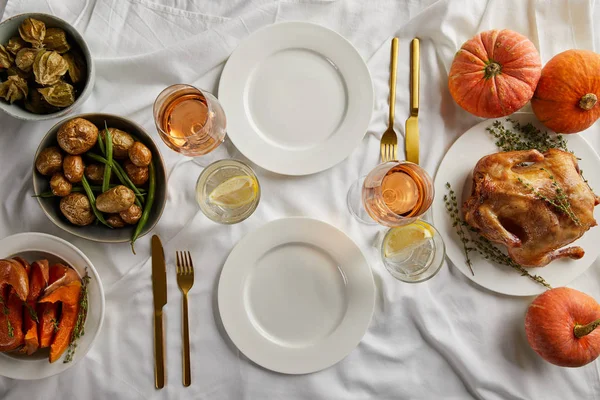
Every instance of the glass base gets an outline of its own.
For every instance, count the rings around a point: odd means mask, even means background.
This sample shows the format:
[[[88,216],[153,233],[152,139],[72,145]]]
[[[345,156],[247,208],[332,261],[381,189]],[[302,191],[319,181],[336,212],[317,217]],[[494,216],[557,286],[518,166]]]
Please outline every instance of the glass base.
[[[230,140],[226,137],[221,145],[217,147],[211,152],[201,156],[197,156],[193,158],[193,162],[202,167],[206,167],[211,164],[217,161],[227,159],[240,159],[240,153]]]
[[[350,188],[347,194],[347,205],[350,212],[358,221],[364,224],[371,225],[377,225],[377,223],[366,211],[363,205],[362,198],[362,190],[363,186],[366,176],[363,176],[355,181]]]

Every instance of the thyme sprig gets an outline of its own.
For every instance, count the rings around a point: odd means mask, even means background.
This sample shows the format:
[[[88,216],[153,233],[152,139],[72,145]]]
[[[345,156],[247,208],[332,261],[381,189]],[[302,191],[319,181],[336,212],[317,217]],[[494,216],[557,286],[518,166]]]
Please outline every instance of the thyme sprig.
[[[528,270],[514,261],[500,250],[495,245],[472,228],[462,219],[458,206],[456,195],[450,184],[446,182],[446,186],[448,193],[444,197],[446,208],[458,235],[462,243],[465,252],[466,262],[473,274],[472,262],[469,256],[470,252],[475,251],[480,254],[483,258],[512,268],[519,272],[522,276],[525,276],[551,290],[551,286],[541,276],[530,274]],[[476,234],[476,238],[472,239],[470,233]],[[467,227],[465,232],[462,227]]]
[[[23,304],[27,309],[31,317],[31,319],[37,323],[39,323],[37,313],[33,308],[28,302],[23,302]]]
[[[57,319],[53,318],[50,321],[53,327],[53,329],[55,333],[58,332],[59,328],[59,324]]]
[[[88,274],[86,267],[85,275],[82,279],[82,285],[79,303],[79,310],[75,326],[71,338],[64,361],[64,363],[72,362],[77,345],[77,341],[85,334],[84,327],[88,310],[88,285],[91,278]]]
[[[8,335],[11,338],[15,337],[14,336],[14,329],[10,321],[10,320],[7,319]]]
[[[582,224],[579,219],[575,214],[572,209],[568,196],[556,180],[553,174],[545,168],[540,168],[541,171],[545,171],[548,175],[552,182],[551,186],[554,190],[555,194],[555,198],[550,198],[533,187],[530,183],[526,182],[520,177],[517,178],[519,182],[527,188],[539,199],[543,200],[557,209],[569,217],[578,227]]]
[[[2,306],[2,311],[5,316],[9,315],[10,311],[5,302],[3,297],[0,294],[0,303]],[[9,319],[7,319],[7,328],[9,337],[12,338],[14,337],[14,329]]]
[[[542,153],[547,151],[552,148],[560,149],[565,151],[569,151],[566,141],[562,135],[558,135],[551,137],[547,132],[543,132],[530,123],[523,125],[508,117],[506,121],[512,124],[514,130],[507,129],[500,120],[493,121],[493,125],[485,129],[497,139],[495,145],[503,151],[529,150],[536,149]]]
[[[475,249],[468,246],[470,240],[463,229],[463,227],[469,228],[465,221],[460,218],[460,212],[458,205],[456,194],[449,183],[445,183],[448,190],[448,194],[444,195],[444,200],[446,209],[453,221],[453,226],[463,245],[466,259],[466,263],[470,270],[473,276],[475,275],[469,255],[469,252],[475,250]]]

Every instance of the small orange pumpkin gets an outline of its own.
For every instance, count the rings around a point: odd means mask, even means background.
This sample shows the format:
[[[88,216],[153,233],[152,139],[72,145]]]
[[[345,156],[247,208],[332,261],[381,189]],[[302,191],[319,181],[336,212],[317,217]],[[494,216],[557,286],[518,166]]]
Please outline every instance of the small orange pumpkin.
[[[577,290],[565,287],[559,287],[547,291],[536,298],[528,308],[525,320],[527,338],[530,345],[542,358],[553,364],[566,367],[579,367],[589,363],[596,359],[600,353],[600,329],[596,329],[600,324],[600,305],[591,297]]]
[[[467,111],[477,116],[487,118],[495,118],[509,115],[523,107],[532,97],[541,74],[541,62],[539,53],[532,42],[524,36],[516,32],[505,29],[500,31],[494,30],[482,32],[463,44],[461,48],[456,54],[449,73],[449,90],[456,103]]]
[[[558,133],[574,133],[582,131],[591,126],[600,116],[600,59],[600,54],[585,50],[568,50],[553,57],[543,68],[538,85],[531,103],[533,111],[538,119],[548,128]]]

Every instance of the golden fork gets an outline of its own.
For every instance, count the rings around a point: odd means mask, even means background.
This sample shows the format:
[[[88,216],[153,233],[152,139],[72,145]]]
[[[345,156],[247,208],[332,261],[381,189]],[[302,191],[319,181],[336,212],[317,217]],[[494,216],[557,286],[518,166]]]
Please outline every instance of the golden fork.
[[[191,383],[190,353],[189,338],[188,307],[188,291],[192,288],[194,280],[194,270],[190,252],[188,251],[182,252],[177,250],[176,255],[176,261],[177,283],[183,295],[182,303],[183,307],[183,311],[182,315],[183,319],[182,329],[183,341],[183,349],[182,353],[183,365],[183,385],[188,387]]]
[[[397,148],[398,138],[397,134],[394,130],[394,116],[396,92],[396,75],[397,65],[398,43],[399,38],[393,38],[392,42],[391,51],[390,83],[389,110],[389,117],[388,126],[381,139],[380,146],[381,158],[382,162],[386,162],[398,159],[397,154]]]

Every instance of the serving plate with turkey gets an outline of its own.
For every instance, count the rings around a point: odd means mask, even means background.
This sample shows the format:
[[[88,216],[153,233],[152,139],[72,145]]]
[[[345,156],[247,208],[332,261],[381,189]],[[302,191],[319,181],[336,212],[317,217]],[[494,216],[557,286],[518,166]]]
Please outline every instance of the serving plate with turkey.
[[[446,252],[453,265],[471,280],[492,291],[509,295],[521,296],[536,295],[546,290],[540,283],[526,277],[511,267],[486,259],[475,251],[469,252],[473,273],[466,262],[464,247],[443,198],[448,192],[448,183],[456,193],[456,199],[461,216],[470,225],[463,228],[470,239],[483,236],[521,265],[532,275],[538,275],[553,287],[566,285],[586,270],[600,256],[600,227],[595,225],[600,219],[600,206],[595,206],[598,199],[589,188],[600,191],[600,158],[584,137],[586,133],[562,136],[571,154],[558,150],[550,150],[543,153],[533,150],[526,150],[489,156],[501,151],[496,144],[497,139],[486,130],[499,120],[505,128],[513,130],[513,123],[502,118],[497,120],[486,120],[467,131],[452,145],[439,166],[435,179],[436,200],[433,206],[433,220],[446,244]],[[547,131],[532,114],[514,114],[509,118],[522,126],[530,123],[543,132]],[[583,171],[586,181],[579,176],[579,169]]]

